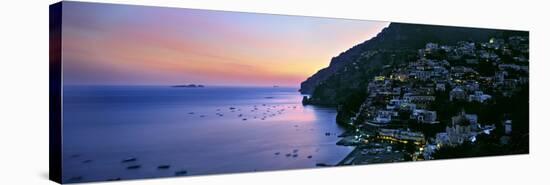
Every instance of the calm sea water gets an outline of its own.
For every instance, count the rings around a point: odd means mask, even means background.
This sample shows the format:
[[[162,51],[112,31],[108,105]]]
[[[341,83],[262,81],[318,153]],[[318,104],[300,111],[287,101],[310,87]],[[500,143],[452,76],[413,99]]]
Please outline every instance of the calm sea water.
[[[343,130],[336,125],[335,120],[336,113],[333,109],[301,105],[301,96],[295,88],[210,87],[202,88],[180,88],[153,86],[65,86],[63,104],[63,178],[65,182],[116,179],[129,179],[174,176],[176,172],[185,170],[188,175],[196,175],[305,168],[315,167],[317,163],[334,164],[344,158],[353,148],[335,145],[338,136]],[[158,169],[158,165],[170,165],[169,169]],[[132,162],[121,162],[129,158],[137,158]],[[140,165],[138,169],[126,169],[133,165]],[[327,131],[332,134],[326,136]]]

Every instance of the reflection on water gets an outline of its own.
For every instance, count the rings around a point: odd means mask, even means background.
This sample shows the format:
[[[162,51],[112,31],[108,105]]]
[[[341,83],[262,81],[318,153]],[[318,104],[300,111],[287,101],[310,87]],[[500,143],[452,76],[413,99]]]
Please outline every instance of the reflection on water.
[[[219,87],[197,88],[180,88],[145,86],[136,87],[120,86],[101,87],[65,86],[64,90],[63,161],[63,178],[65,182],[126,179],[159,177],[181,175],[194,175],[304,168],[314,167],[318,163],[336,163],[352,150],[348,147],[336,146],[337,137],[342,131],[335,123],[335,113],[333,109],[301,105],[301,97],[295,88],[237,88]],[[326,132],[333,133],[326,137]]]

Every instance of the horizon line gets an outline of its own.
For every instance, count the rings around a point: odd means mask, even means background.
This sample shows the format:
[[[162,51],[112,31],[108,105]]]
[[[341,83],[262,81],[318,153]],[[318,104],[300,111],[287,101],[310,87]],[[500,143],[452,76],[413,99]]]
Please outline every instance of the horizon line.
[[[64,86],[159,86],[170,87],[184,85],[193,85],[191,84],[198,85],[202,85],[205,87],[262,87],[281,88],[300,88],[300,85],[293,86],[285,85],[237,85],[217,84],[211,84],[191,83],[171,84],[72,84],[68,83],[70,84],[61,84]]]

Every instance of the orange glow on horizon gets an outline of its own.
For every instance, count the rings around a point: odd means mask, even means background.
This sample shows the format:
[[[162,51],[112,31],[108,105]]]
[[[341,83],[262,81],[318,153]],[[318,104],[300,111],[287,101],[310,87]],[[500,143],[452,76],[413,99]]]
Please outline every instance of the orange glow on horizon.
[[[133,17],[129,18],[114,12],[107,19],[95,14],[91,7],[69,7],[64,15],[75,18],[64,21],[63,54],[65,76],[77,84],[158,84],[189,83],[243,85],[284,85],[297,86],[304,80],[327,65],[332,57],[373,36],[389,23],[375,22],[254,14],[181,9],[165,9],[156,7],[140,8],[129,8],[125,10],[133,13]],[[162,20],[151,17],[151,12],[160,13]],[[89,24],[81,24],[82,20]]]

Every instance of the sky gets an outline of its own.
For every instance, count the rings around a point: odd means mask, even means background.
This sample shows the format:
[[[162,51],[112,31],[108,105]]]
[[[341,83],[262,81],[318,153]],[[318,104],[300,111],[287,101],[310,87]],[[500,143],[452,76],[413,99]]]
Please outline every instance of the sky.
[[[390,24],[386,22],[292,16],[186,9],[142,6],[65,2],[63,6],[62,40],[63,82],[70,85],[155,85],[194,84],[237,86],[298,86],[304,80],[329,64],[331,58],[360,43],[373,37]]]

